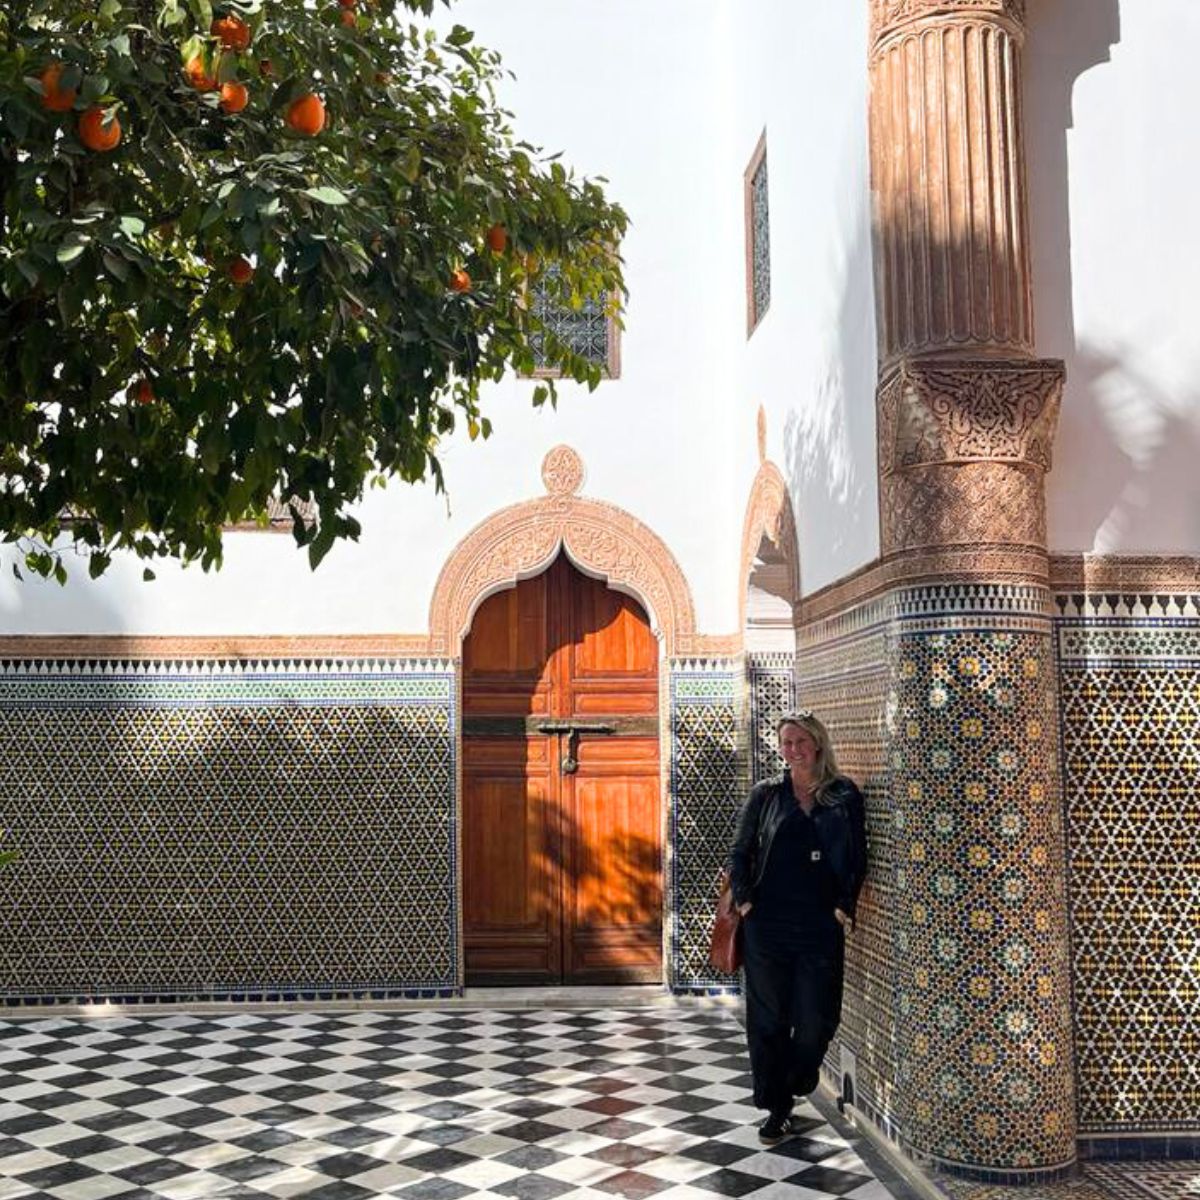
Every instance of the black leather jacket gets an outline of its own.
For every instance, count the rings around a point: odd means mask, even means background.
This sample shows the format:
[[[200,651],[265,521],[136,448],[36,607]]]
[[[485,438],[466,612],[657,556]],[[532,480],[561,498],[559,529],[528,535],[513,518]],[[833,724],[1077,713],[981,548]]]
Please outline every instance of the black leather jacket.
[[[814,807],[811,814],[824,855],[837,881],[838,895],[836,906],[852,918],[867,868],[864,801],[858,787],[847,777],[839,777],[827,790],[822,802]],[[728,866],[734,901],[738,905],[755,900],[755,889],[762,878],[775,834],[783,820],[797,803],[787,771],[753,787],[740,815],[734,845],[729,855]]]

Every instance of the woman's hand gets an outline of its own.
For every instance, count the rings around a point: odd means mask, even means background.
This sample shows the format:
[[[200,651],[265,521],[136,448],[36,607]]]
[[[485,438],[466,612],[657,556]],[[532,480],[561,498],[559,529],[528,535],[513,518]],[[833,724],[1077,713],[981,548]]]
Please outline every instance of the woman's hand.
[[[752,910],[752,902],[745,902],[738,906],[738,911],[741,916],[744,917]]]
[[[854,918],[841,909],[835,907],[834,914],[835,918],[844,930],[848,932],[852,932],[855,926]]]

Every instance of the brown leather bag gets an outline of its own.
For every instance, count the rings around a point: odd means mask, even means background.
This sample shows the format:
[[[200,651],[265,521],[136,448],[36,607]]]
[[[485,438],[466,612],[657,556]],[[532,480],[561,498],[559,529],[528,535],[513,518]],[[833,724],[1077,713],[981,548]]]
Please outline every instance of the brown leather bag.
[[[742,965],[743,958],[742,935],[742,917],[734,903],[727,872],[722,871],[720,882],[720,890],[710,938],[709,962],[717,971],[727,974],[735,974]]]

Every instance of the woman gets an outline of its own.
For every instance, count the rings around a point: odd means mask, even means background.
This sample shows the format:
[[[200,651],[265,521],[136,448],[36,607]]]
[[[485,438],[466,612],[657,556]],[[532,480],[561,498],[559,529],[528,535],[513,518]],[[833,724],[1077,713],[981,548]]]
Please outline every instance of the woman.
[[[853,929],[856,902],[866,870],[864,802],[854,782],[839,774],[826,728],[810,711],[802,710],[784,716],[775,727],[786,771],[754,787],[741,814],[728,865],[733,898],[743,916],[747,1038],[753,1075],[755,1105],[769,1112],[759,1127],[759,1140],[770,1146],[789,1134],[794,1099],[816,1089],[820,1066],[840,1019],[845,933]]]

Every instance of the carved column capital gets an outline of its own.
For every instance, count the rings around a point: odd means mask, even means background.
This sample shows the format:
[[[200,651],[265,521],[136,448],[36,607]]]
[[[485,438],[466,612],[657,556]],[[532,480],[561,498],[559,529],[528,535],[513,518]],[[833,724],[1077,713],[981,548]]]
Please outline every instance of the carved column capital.
[[[987,545],[1046,550],[1043,476],[1049,468],[1064,378],[1063,364],[1057,360],[1003,361],[903,360],[879,390],[879,430],[882,534],[885,554]]]
[[[1027,463],[1048,472],[1065,373],[1061,360],[1000,361],[980,360],[902,361],[890,380],[885,380],[880,390],[880,419],[881,473],[887,474],[929,464],[983,462]]]
[[[1026,13],[1026,0],[871,0],[871,40],[874,45],[906,27],[939,18],[962,17],[999,18],[1009,23],[1016,32],[1023,31]]]

